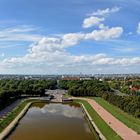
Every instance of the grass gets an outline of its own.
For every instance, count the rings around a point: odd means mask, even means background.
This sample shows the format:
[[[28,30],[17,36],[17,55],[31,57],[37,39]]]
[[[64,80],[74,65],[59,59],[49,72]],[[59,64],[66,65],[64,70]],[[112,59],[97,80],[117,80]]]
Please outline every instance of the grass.
[[[15,108],[12,112],[11,111],[7,117],[6,115],[6,119],[5,117],[4,119],[0,121],[0,132],[2,132],[4,128],[6,128],[15,118],[24,108],[29,102],[30,101],[23,101],[25,102],[21,102],[19,106]]]
[[[115,117],[126,125],[130,128],[134,130],[135,131],[140,134],[140,120],[137,118],[133,117],[133,116],[126,113],[117,107],[113,105],[108,103],[108,102],[101,98],[97,97],[93,97],[94,100],[98,103],[109,112]]]
[[[68,98],[70,98],[72,96],[67,93],[66,92],[63,96],[63,97]]]
[[[122,140],[122,138],[116,134],[116,132],[106,124],[106,123],[96,112],[87,101],[76,99],[75,101],[79,103],[82,103],[85,107],[91,117],[98,128],[106,138],[108,140]]]
[[[15,108],[15,109],[6,116],[6,118],[4,118],[4,119],[0,121],[0,132],[1,132],[13,121],[16,117],[25,107],[29,102],[33,102],[31,103],[36,102],[41,102],[38,100],[26,100],[22,102]]]
[[[10,99],[4,103],[1,103],[0,106],[0,111],[14,102],[16,100],[13,98],[11,99]]]

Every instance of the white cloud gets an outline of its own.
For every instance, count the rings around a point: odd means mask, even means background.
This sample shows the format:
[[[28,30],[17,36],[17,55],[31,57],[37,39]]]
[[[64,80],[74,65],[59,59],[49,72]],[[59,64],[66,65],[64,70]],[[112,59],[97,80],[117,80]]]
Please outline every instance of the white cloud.
[[[139,21],[137,29],[137,33],[140,34],[140,23]]]
[[[82,27],[84,28],[88,28],[94,26],[94,25],[98,25],[105,20],[104,18],[94,17],[96,16],[91,16],[91,17],[84,19]]]
[[[29,32],[34,31],[38,28],[32,26],[26,25],[18,25],[16,26],[7,28],[3,30],[3,32],[10,33],[16,33]]]
[[[81,55],[74,55],[66,51],[65,48],[60,49],[56,47],[57,48],[53,48],[53,52],[48,46],[41,44],[43,43],[42,41],[44,40],[40,40],[37,45],[32,46],[32,47],[29,53],[22,57],[17,57],[9,59],[5,59],[2,61],[0,61],[0,72],[2,69],[9,70],[10,68],[10,71],[16,69],[22,70],[19,72],[23,72],[24,69],[27,69],[24,71],[29,73],[29,72],[34,69],[34,72],[37,71],[39,72],[40,68],[43,72],[50,73],[57,73],[58,71],[64,73],[69,72],[75,72],[77,73],[85,71],[91,71],[95,72],[95,68],[98,70],[104,69],[104,67],[121,67],[121,70],[124,66],[124,68],[128,66],[132,67],[138,65],[139,67],[140,63],[140,57],[124,57],[120,58],[110,57],[106,54],[102,53],[93,55],[85,55],[87,54]]]
[[[31,26],[18,26],[11,28],[4,29],[0,29],[0,41],[4,41],[2,42],[9,41],[15,41],[16,43],[20,41],[31,42],[36,42],[31,44],[29,48],[27,53],[23,56],[19,57],[5,58],[7,59],[0,60],[0,72],[3,71],[12,71],[17,70],[22,73],[31,73],[35,72],[40,73],[38,72],[55,73],[60,73],[58,72],[64,73],[68,71],[73,71],[77,72],[86,71],[89,69],[90,72],[94,68],[99,69],[101,70],[103,66],[110,65],[127,65],[131,64],[132,65],[139,64],[140,62],[140,58],[116,58],[108,57],[106,54],[102,53],[91,55],[86,54],[80,55],[75,55],[68,52],[66,48],[77,45],[79,42],[84,41],[91,40],[95,41],[107,40],[117,38],[119,38],[123,32],[123,28],[121,27],[112,27],[110,28],[101,23],[106,19],[92,16],[84,20],[83,25],[84,29],[92,26],[97,25],[99,26],[99,29],[88,33],[82,33],[82,32],[62,34],[58,36],[50,37],[45,37],[41,35],[36,34],[36,28]],[[108,13],[112,12],[113,14],[113,8],[105,11],[108,11]],[[115,9],[114,7],[114,11],[115,13]]]
[[[67,33],[69,34],[65,34],[62,38],[62,42],[61,43],[63,47],[69,46],[73,46],[77,44],[78,44],[79,41],[84,39],[85,35],[84,33]]]
[[[106,15],[117,12],[120,10],[120,7],[112,7],[114,8],[109,9],[111,8],[102,9],[104,10],[98,9],[99,10],[92,12],[94,13],[88,14],[89,17],[84,19],[82,27],[84,28],[88,28],[96,25],[100,25],[104,20],[105,22],[105,15]]]
[[[91,55],[79,56],[75,57],[77,61],[75,62],[81,62],[81,63],[86,61],[87,62],[91,63],[93,65],[107,65],[105,66],[110,65],[116,65],[123,66],[134,65],[139,64],[140,66],[140,57],[124,58],[126,57],[121,58],[117,58],[109,57],[105,54],[101,53],[102,54]]]
[[[111,28],[104,28],[100,30],[93,30],[93,32],[87,34],[85,38],[88,39],[93,39],[98,41],[101,40],[106,40],[120,37],[121,36],[123,32],[123,28],[121,27],[113,27]]]
[[[105,15],[117,12],[120,10],[120,7],[114,7],[112,8],[108,8],[100,10],[102,9],[98,9],[98,10],[93,12],[90,14],[87,15],[94,16],[105,16]]]
[[[82,55],[76,56],[78,55],[73,55],[66,51],[66,48],[72,46],[77,45],[80,41],[89,39],[96,40],[104,40],[108,39],[117,38],[122,34],[123,30],[121,27],[111,27],[113,28],[106,27],[102,25],[102,28],[98,30],[93,30],[93,32],[89,33],[70,33],[57,37],[44,37],[37,42],[37,43],[30,45],[30,47],[27,54],[22,57],[13,57],[9,59],[4,59],[4,60],[0,62],[0,66],[11,69],[14,68],[20,67],[22,68],[27,66],[28,67],[36,66],[40,68],[40,65],[43,65],[44,69],[46,69],[50,67],[57,69],[58,68],[62,68],[67,66],[70,68],[75,66],[78,65],[82,66],[83,65],[98,65],[106,63],[107,64],[112,64],[113,59],[112,58],[108,58],[105,54],[89,55]]]
[[[1,68],[10,69],[21,68],[21,70],[26,68],[29,71],[34,68],[30,68],[34,66],[36,70],[42,69],[42,70],[50,72],[53,71],[62,70],[62,72],[70,71],[75,69],[76,72],[87,70],[90,68],[90,70],[96,67],[98,71],[102,69],[99,67],[110,66],[115,66],[113,67],[120,66],[125,66],[140,65],[140,57],[124,58],[126,57],[121,58],[117,58],[109,57],[105,54],[103,53],[92,55],[85,55],[87,54],[81,55],[74,55],[66,51],[66,47],[73,45],[75,45],[75,43],[71,43],[67,42],[67,39],[73,40],[73,36],[71,35],[77,36],[77,37],[76,41],[74,38],[74,40],[76,43],[81,39],[85,36],[84,35],[79,33],[77,34],[69,34],[63,35],[66,37],[58,38],[43,38],[37,43],[32,45],[29,51],[29,53],[22,57],[14,57],[10,59],[5,59],[2,61],[0,61],[0,64]]]
[[[124,52],[131,52],[135,51],[135,49],[130,47],[122,47],[124,48],[120,47],[122,48],[118,47],[116,48],[113,49],[113,50],[122,52],[126,53]]]
[[[103,25],[105,24],[99,24],[99,29],[108,29],[110,27]]]
[[[18,46],[24,46],[26,44],[22,43],[15,43],[14,41],[14,43],[10,41],[6,41],[8,42],[0,42],[0,48],[12,48]]]
[[[71,33],[65,34],[61,36],[57,37],[55,37],[49,38],[51,37],[46,37],[42,38],[39,42],[32,46],[31,47],[30,52],[40,51],[41,50],[45,51],[47,48],[47,50],[52,52],[56,50],[62,50],[64,48],[70,47],[78,44],[80,41],[85,40],[91,39],[94,40],[104,40],[116,38],[120,37],[123,32],[123,28],[121,27],[116,27],[108,28],[110,27],[105,27],[100,30],[93,30],[93,32],[85,33]],[[38,47],[39,46],[41,47]]]
[[[23,25],[19,25],[19,26],[12,27],[10,28],[0,29],[0,41],[24,41],[32,42],[40,40],[42,37],[42,36],[35,33],[33,32],[37,31],[38,28],[36,28],[32,26]]]

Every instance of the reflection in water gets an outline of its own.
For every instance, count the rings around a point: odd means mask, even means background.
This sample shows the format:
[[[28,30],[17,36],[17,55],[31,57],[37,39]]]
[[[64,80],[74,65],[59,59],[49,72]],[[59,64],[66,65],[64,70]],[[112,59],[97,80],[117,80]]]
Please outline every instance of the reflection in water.
[[[38,102],[33,104],[32,105],[32,109],[34,107],[42,109],[40,108],[42,108],[47,104]]]
[[[65,104],[66,105],[57,104],[57,107],[56,104],[50,104],[52,105],[47,106],[49,105],[44,106],[41,110],[42,113],[51,113],[57,115],[61,115],[67,117],[72,118],[76,117],[74,118],[81,118],[81,120],[84,116],[83,112],[81,111],[77,111],[74,106],[70,106]]]
[[[8,140],[95,140],[95,137],[89,128],[89,127],[86,120],[84,119],[84,115],[79,105],[75,104],[70,104],[72,105],[66,104],[48,104],[40,103],[36,103],[31,106],[27,113],[19,123],[19,124],[15,131],[9,136]]]

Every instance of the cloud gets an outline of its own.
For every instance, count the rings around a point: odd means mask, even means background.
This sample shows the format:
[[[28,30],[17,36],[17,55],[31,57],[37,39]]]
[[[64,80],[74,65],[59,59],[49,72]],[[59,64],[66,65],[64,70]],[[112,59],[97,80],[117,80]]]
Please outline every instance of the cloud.
[[[18,57],[6,58],[1,61],[0,60],[0,65],[1,69],[7,69],[5,70],[12,69],[18,69],[17,67],[24,69],[26,67],[31,67],[43,65],[47,67],[48,66],[52,66],[55,68],[54,69],[67,66],[68,65],[74,66],[74,62],[77,63],[83,60],[82,63],[86,64],[86,63],[90,65],[90,59],[93,59],[93,57],[84,55],[85,56],[75,56],[66,51],[66,48],[77,45],[79,42],[89,40],[103,40],[115,38],[118,38],[121,33],[112,31],[119,29],[119,27],[113,27],[113,29],[108,27],[104,27],[102,24],[102,28],[98,30],[93,30],[93,32],[85,33],[80,33],[82,32],[76,33],[71,33],[65,34],[55,37],[43,37],[39,36],[39,38],[35,40],[35,43],[32,43],[29,48],[27,54],[26,54],[22,57]],[[5,29],[3,33],[7,34],[10,33],[10,36],[7,38],[13,38],[14,42],[17,38],[21,41],[23,41],[19,39],[21,32],[25,32],[26,33],[26,37],[28,36],[28,32],[32,31],[33,29],[28,28],[28,29],[24,27],[23,30],[18,28],[14,29],[13,28]],[[30,34],[28,39],[24,38],[27,41],[33,41],[34,39],[31,39],[32,35]],[[14,39],[14,35],[15,33],[18,37]],[[34,34],[33,33],[33,38],[34,38]],[[79,65],[81,65],[80,62]],[[112,33],[109,32],[114,32]]]
[[[83,67],[87,68],[90,67],[90,68],[107,66],[118,66],[122,66],[139,65],[140,63],[140,57],[124,58],[126,57],[121,58],[117,58],[109,57],[106,54],[102,53],[97,54],[93,55],[85,55],[87,54],[81,55],[74,55],[66,51],[66,47],[74,45],[80,41],[78,40],[84,39],[85,36],[86,38],[86,34],[79,33],[75,34],[69,33],[71,34],[66,34],[61,38],[42,38],[38,43],[32,44],[32,45],[29,50],[28,54],[22,57],[14,57],[9,59],[5,59],[2,61],[0,61],[0,65],[4,68],[13,69],[18,67],[21,68],[29,68],[33,66],[39,69],[40,68],[44,70],[53,69],[58,70],[56,69],[63,70],[68,70],[75,69],[76,67],[76,71],[82,71]],[[114,30],[113,29],[113,33],[109,33],[105,33],[116,37],[118,35],[114,35]],[[100,39],[100,37],[96,38],[95,37],[92,39]],[[108,35],[107,34],[107,38],[103,36],[103,38],[107,39]],[[73,36],[74,38],[74,43],[70,43],[73,42]],[[109,29],[106,32],[110,32]],[[110,30],[112,31],[112,27]],[[70,38],[70,42],[68,41]],[[76,35],[76,40],[75,38]]]
[[[24,55],[20,57],[5,58],[2,60],[0,60],[0,71],[18,71],[22,73],[45,73],[43,72],[50,73],[59,73],[59,72],[63,73],[75,71],[76,72],[87,71],[88,68],[90,72],[93,69],[100,70],[104,67],[108,65],[112,66],[113,65],[132,65],[136,65],[140,63],[140,57],[134,58],[115,58],[107,56],[107,54],[102,53],[90,55],[86,54],[80,55],[75,55],[68,52],[67,48],[77,45],[82,41],[92,40],[94,41],[98,41],[114,39],[118,38],[122,35],[123,31],[123,27],[111,27],[105,26],[102,22],[106,19],[103,17],[98,17],[92,16],[85,19],[83,23],[83,27],[86,28],[96,25],[98,25],[98,29],[94,30],[91,32],[77,32],[73,33],[61,34],[57,36],[47,37],[49,36],[44,36],[37,34],[38,28],[32,26],[28,26],[22,25],[10,28],[0,29],[0,41],[7,42],[16,42],[17,45],[20,42],[29,42],[33,43],[29,47],[28,52]],[[118,10],[114,8],[107,10],[106,9],[103,15],[117,11]],[[98,13],[99,15],[99,10]]]
[[[65,34],[62,38],[62,42],[61,43],[63,47],[68,46],[73,46],[77,44],[78,44],[79,41],[84,39],[85,35],[84,33],[67,33],[69,34]]]
[[[32,44],[34,45],[32,48],[32,45],[30,50],[28,51],[33,52],[34,52],[42,50],[44,51],[47,50],[53,52],[57,50],[58,51],[63,49],[64,48],[70,47],[76,45],[82,40],[84,40],[85,34],[83,33],[67,33],[69,34],[65,34],[60,37],[44,37],[39,41],[37,41],[39,42],[35,44],[37,45]],[[38,47],[39,46],[41,47]]]
[[[135,51],[135,49],[130,47],[127,47],[123,48],[117,47],[118,48],[114,48],[113,50],[122,52],[126,53],[124,52],[131,52]]]
[[[88,28],[94,26],[94,25],[98,25],[105,20],[104,18],[94,17],[96,16],[91,16],[91,17],[84,19],[82,27],[84,28]]]
[[[18,46],[24,46],[26,44],[22,43],[18,43],[14,42],[14,43],[10,41],[4,42],[1,41],[0,44],[0,48],[12,48]]]
[[[137,33],[140,34],[140,23],[139,21],[137,28]]]
[[[32,26],[23,25],[19,25],[17,26],[9,28],[1,29],[0,30],[0,41],[23,41],[32,42],[40,40],[42,37],[42,36],[35,33],[33,33],[37,31],[37,28],[36,28]]]
[[[103,40],[112,39],[120,37],[123,32],[123,28],[121,27],[114,27],[110,28],[108,27],[104,27],[104,28],[97,30],[93,30],[92,32],[86,33],[73,33],[63,34],[62,36],[56,37],[44,37],[38,41],[35,45],[31,46],[30,50],[28,51],[33,52],[43,50],[43,51],[47,50],[52,52],[56,50],[63,50],[61,49],[66,48],[77,45],[79,42],[85,40],[85,41],[91,39],[89,40],[94,40],[98,41],[99,40]],[[41,47],[38,47],[39,46]]]
[[[85,56],[87,55],[83,56],[79,56],[75,57],[77,61],[75,62],[86,62],[84,61],[91,63],[93,65],[107,65],[105,66],[109,65],[113,65],[126,66],[131,65],[140,64],[140,57],[124,58],[126,57],[120,58],[115,58],[109,57],[105,54],[104,53],[100,53],[100,54],[93,55],[91,56],[89,55]]]
[[[98,9],[98,10],[93,12],[90,14],[87,15],[90,16],[104,16],[112,13],[116,13],[116,12],[120,11],[120,7],[115,7],[111,8],[108,8],[100,10],[102,9]]]
[[[90,73],[93,69],[93,72],[95,72],[95,69],[99,70],[103,69],[107,67],[121,67],[121,69],[128,67],[140,66],[140,57],[124,57],[120,58],[110,57],[106,54],[102,53],[89,55],[88,54],[78,55],[74,55],[66,51],[65,48],[60,48],[62,49],[57,48],[53,48],[53,52],[48,46],[44,45],[46,44],[42,45],[43,41],[39,41],[38,44],[34,45],[31,49],[29,53],[22,57],[17,57],[9,59],[5,59],[1,61],[0,62],[0,70],[4,69],[5,71],[9,70],[11,71],[15,69],[19,69],[23,74],[23,71],[29,73],[32,69],[34,73],[36,70],[39,74],[39,70],[40,70],[44,73],[56,73],[61,72],[59,73],[76,72],[74,73],[84,72],[88,70]]]
[[[45,37],[41,38],[38,42],[32,44],[28,50],[28,53],[26,54],[22,57],[13,57],[8,59],[4,59],[4,60],[0,62],[0,66],[4,68],[12,69],[19,67],[23,68],[24,67],[28,67],[35,66],[39,67],[43,64],[43,67],[54,67],[55,69],[60,68],[67,67],[65,66],[72,67],[78,65],[82,66],[83,65],[91,65],[107,63],[113,63],[111,58],[107,58],[105,54],[89,55],[81,55],[79,56],[73,55],[68,52],[67,52],[66,48],[77,45],[80,41],[93,40],[97,40],[95,41],[117,38],[122,34],[123,30],[121,27],[114,27],[110,28],[103,25],[101,25],[101,29],[97,30],[93,30],[92,32],[86,33],[72,33],[64,34],[60,36],[56,37]]]
[[[29,32],[37,30],[35,29],[37,28],[32,26],[26,25],[18,25],[14,27],[10,27],[3,30],[3,32],[10,33],[16,33]]]
[[[123,32],[123,28],[121,27],[113,27],[111,28],[104,28],[100,30],[93,30],[93,32],[89,33],[86,35],[86,39],[93,39],[98,41],[101,40],[106,40],[120,37],[121,36]]]
[[[104,20],[105,22],[105,16],[112,13],[118,12],[120,9],[120,7],[112,7],[114,8],[109,9],[111,8],[107,8],[102,10],[98,9],[99,10],[92,12],[94,13],[88,14],[86,14],[90,17],[84,19],[82,27],[84,28],[88,28],[96,25],[96,26],[100,25]]]
[[[103,25],[105,24],[99,24],[99,29],[108,29],[110,27]]]
[[[62,115],[69,118],[82,118],[84,114],[83,113],[83,112],[75,110],[75,108],[73,107],[65,106],[65,108],[63,108],[61,104],[58,104],[57,106],[54,104],[50,104],[52,105],[47,106],[49,105],[45,105],[42,109],[39,110],[43,113],[49,113],[57,115]]]

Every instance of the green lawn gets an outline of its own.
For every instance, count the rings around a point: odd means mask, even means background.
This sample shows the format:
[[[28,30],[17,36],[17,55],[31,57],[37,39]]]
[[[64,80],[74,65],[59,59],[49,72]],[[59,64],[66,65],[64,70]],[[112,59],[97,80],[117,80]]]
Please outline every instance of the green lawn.
[[[85,107],[92,118],[96,125],[102,133],[106,138],[108,140],[123,140],[119,137],[121,136],[119,136],[114,132],[115,131],[111,129],[105,122],[96,112],[87,101],[76,99],[75,101],[79,103],[82,103]]]
[[[63,97],[68,98],[70,98],[72,96],[67,93],[66,92],[63,96]]]
[[[29,102],[33,102],[31,103],[36,102],[43,102],[39,100],[33,100],[35,99],[31,100],[26,100],[20,103],[21,104],[17,106],[13,111],[9,113],[10,114],[6,116],[6,118],[0,121],[0,132],[1,132],[13,121],[16,117],[24,108]]]
[[[130,128],[137,132],[138,133],[140,133],[140,120],[122,111],[122,110],[115,106],[110,104],[106,101],[104,99],[97,97],[92,98],[103,107],[115,117],[118,119]]]
[[[21,103],[20,104],[17,108],[16,106],[16,109],[15,109],[10,113],[9,114],[6,118],[1,121],[0,122],[0,132],[2,132],[2,130],[8,126],[14,119],[23,109],[23,108],[27,105],[28,101],[25,101]]]

